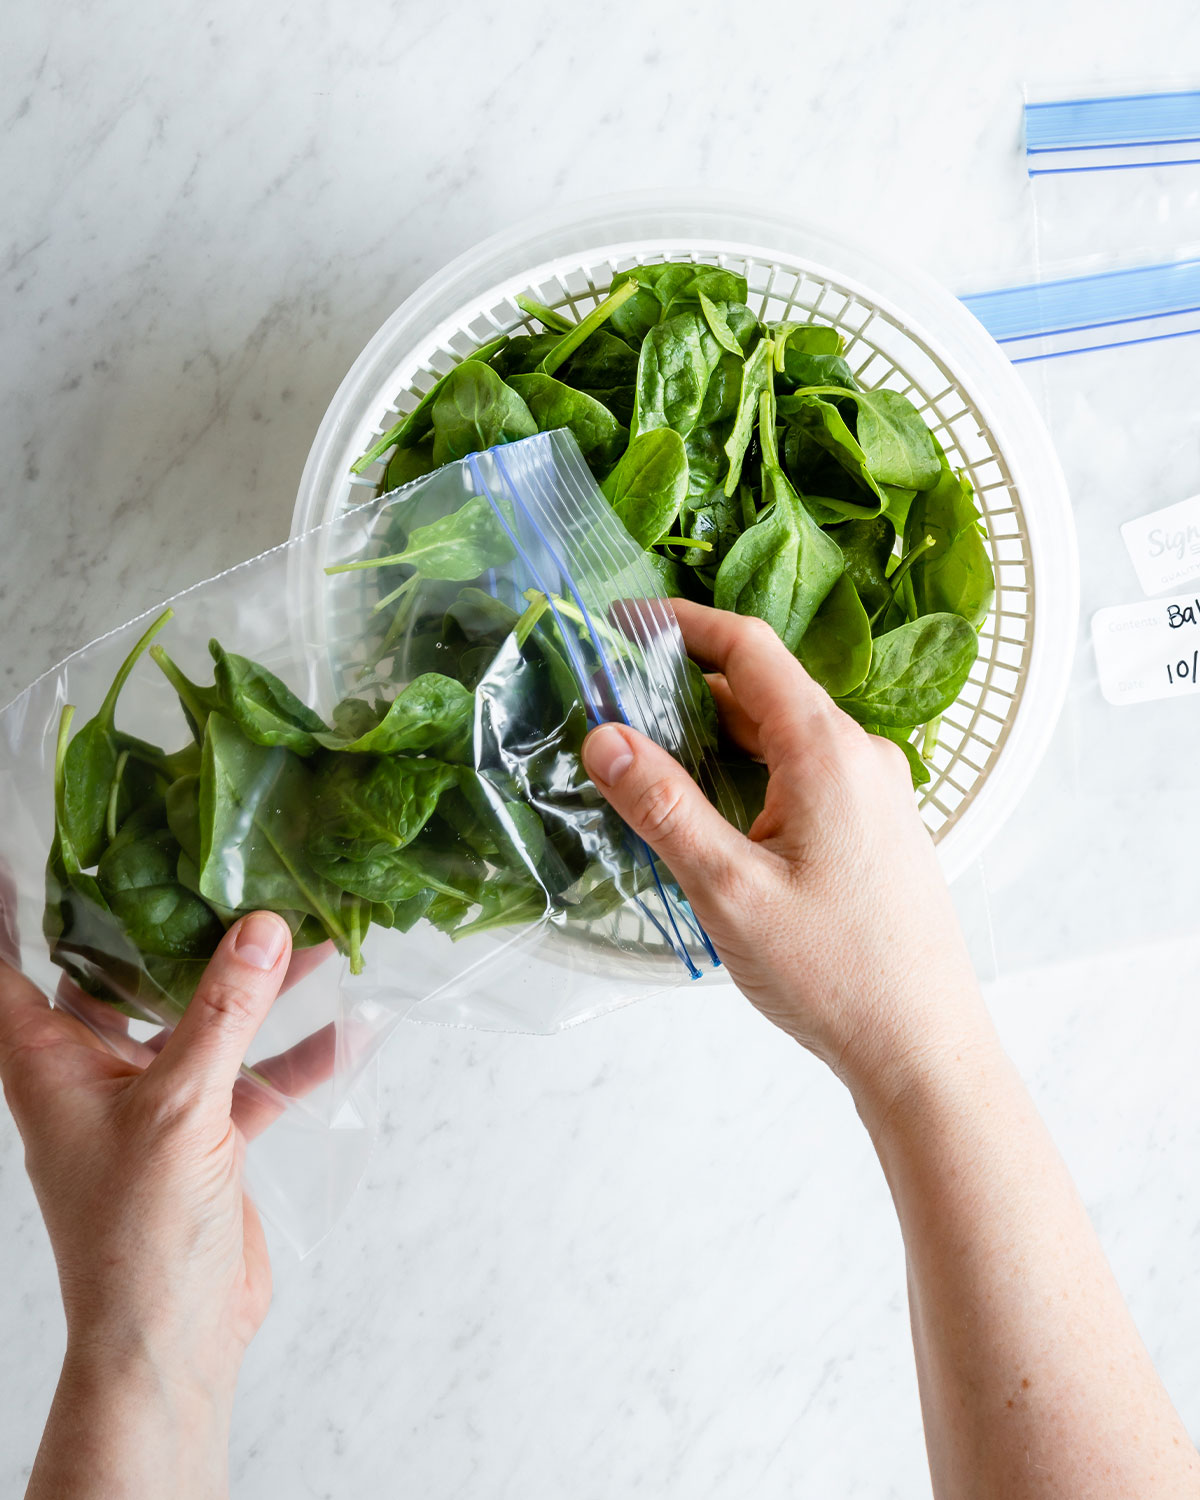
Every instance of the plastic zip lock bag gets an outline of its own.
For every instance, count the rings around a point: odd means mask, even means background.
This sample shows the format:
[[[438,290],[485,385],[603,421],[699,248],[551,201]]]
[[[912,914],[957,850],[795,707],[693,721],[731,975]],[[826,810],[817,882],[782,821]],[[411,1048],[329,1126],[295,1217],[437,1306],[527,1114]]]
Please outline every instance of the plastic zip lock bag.
[[[1171,938],[1195,931],[1195,851],[1200,831],[1193,772],[1200,634],[1200,322],[1196,314],[1200,261],[1186,256],[1068,276],[1059,265],[1044,265],[1046,280],[964,299],[1015,358],[1042,402],[1071,491],[1080,552],[1080,629],[1070,693],[1050,751],[1020,806],[981,862],[996,968],[1003,972]]]
[[[1025,106],[1025,149],[1035,217],[1036,257],[1040,274],[1055,279],[1065,266],[1089,274],[1126,262],[1160,263],[1200,252],[1200,85],[1194,80],[1165,89],[1085,89],[1027,90]]]
[[[472,703],[471,744],[455,751],[462,767],[428,827],[428,839],[444,839],[461,866],[462,887],[433,893],[424,912],[427,938],[419,1019],[549,1031],[622,1003],[613,988],[662,987],[715,966],[715,954],[678,889],[641,841],[634,839],[590,785],[577,756],[584,734],[596,723],[617,718],[648,734],[686,765],[726,814],[741,822],[741,808],[715,761],[716,719],[702,674],[687,660],[672,612],[646,560],[600,494],[570,433],[559,431],[526,439],[443,468],[387,500],[369,536],[354,537],[349,564],[333,563],[332,615],[374,622],[340,672],[359,697],[407,683],[402,699],[427,680],[449,677]]]
[[[733,817],[738,811],[714,764],[715,724],[703,678],[687,661],[671,610],[565,434],[551,434],[449,467],[180,595],[154,621],[138,620],[81,650],[33,684],[0,714],[0,850],[16,893],[21,968],[118,1052],[134,1051],[178,1017],[225,928],[243,911],[266,907],[284,914],[295,935],[294,980],[265,1021],[239,1087],[256,1122],[279,1116],[250,1151],[251,1181],[264,1212],[302,1249],[325,1233],[354,1187],[373,1133],[372,1063],[385,1039],[414,1007],[431,1020],[549,1033],[713,968],[716,956],[675,885],[590,786],[577,753],[590,724],[623,717],[680,757]],[[320,558],[348,563],[316,591],[317,607],[297,609],[296,575]]]

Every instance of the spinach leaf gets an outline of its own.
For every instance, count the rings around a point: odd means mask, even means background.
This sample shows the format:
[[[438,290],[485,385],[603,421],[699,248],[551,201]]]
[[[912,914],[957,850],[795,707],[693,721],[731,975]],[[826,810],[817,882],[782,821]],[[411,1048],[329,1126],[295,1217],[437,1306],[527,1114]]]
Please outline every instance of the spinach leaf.
[[[813,392],[802,392],[783,400],[779,406],[790,429],[785,438],[785,448],[792,477],[803,486],[805,493],[819,495],[822,508],[835,520],[843,518],[871,518],[882,513],[885,499],[868,464],[865,452],[847,425],[836,405]],[[836,485],[820,483],[812,462],[812,452],[816,448],[832,457],[836,464],[854,479],[858,487],[843,495],[834,493]],[[804,480],[803,471],[807,468],[810,476]]]
[[[791,651],[796,651],[818,608],[844,569],[838,546],[814,522],[779,466],[775,434],[775,404],[770,386],[759,402],[764,509],[732,546],[716,574],[714,605],[767,620]]]
[[[621,284],[615,280],[607,296],[582,319],[561,336],[557,342],[544,356],[538,368],[541,373],[551,375],[611,317],[615,316],[621,307],[635,295],[636,287],[629,283]]]
[[[114,843],[101,858],[96,876],[109,908],[142,954],[207,960],[223,935],[224,926],[205,902],[178,882],[177,871],[180,846],[168,828],[160,828],[120,843]]]
[[[724,307],[712,301],[702,290],[698,295],[699,305],[710,330],[722,348],[740,358],[744,352],[740,342],[730,325]]]
[[[734,423],[725,445],[728,467],[724,488],[726,496],[732,496],[738,487],[747,450],[752,437],[762,395],[767,388],[771,377],[772,344],[765,339],[759,342],[754,351],[744,362],[741,371],[740,387]]]
[[[633,431],[639,433],[668,426],[685,438],[696,425],[711,377],[718,364],[721,349],[702,317],[694,312],[684,311],[651,328],[642,344],[638,369]]]
[[[923,538],[932,538],[932,546],[914,562],[910,574],[916,606],[920,613],[948,612],[959,616],[978,629],[988,616],[995,594],[994,573],[981,529],[981,518],[967,477],[955,473],[944,460],[937,485],[917,495],[909,512],[905,533],[906,547],[912,547]]]
[[[513,547],[486,496],[472,496],[459,509],[413,529],[403,550],[391,555],[374,559],[359,559],[327,567],[325,571],[330,574],[367,568],[382,568],[404,564],[414,569],[420,577],[453,581],[467,581],[477,578],[491,567],[499,566],[514,558]]]
[[[344,734],[324,733],[318,736],[320,744],[331,750],[356,754],[383,754],[433,752],[444,757],[460,760],[469,750],[476,698],[460,682],[442,674],[427,671],[410,682],[392,702],[383,717],[377,720],[368,708],[370,724],[358,715],[343,714],[343,723],[366,724],[358,734],[348,738]]]
[[[462,366],[458,365],[439,378],[420,400],[412,412],[403,417],[351,466],[351,472],[360,475],[395,444],[401,448],[414,447],[428,436],[433,425],[433,410],[436,402],[451,379]],[[487,362],[499,354],[509,342],[508,335],[501,335],[468,355],[462,363]]]
[[[614,462],[627,443],[628,434],[608,409],[597,400],[548,375],[535,372],[509,377],[509,384],[525,403],[540,431],[546,432],[561,428],[568,428],[575,438],[585,459],[591,466],[605,467]]]
[[[535,420],[518,394],[488,366],[477,360],[468,360],[453,369],[441,384],[431,410],[433,433],[432,459],[439,465],[494,446],[532,435],[538,430]]]
[[[848,521],[830,528],[827,534],[837,543],[843,555],[845,570],[856,590],[869,619],[875,617],[891,602],[893,588],[888,580],[888,565],[893,553],[896,535],[892,522],[885,515],[868,520]]]
[[[327,732],[324,721],[291,692],[276,676],[260,665],[242,656],[226,652],[214,638],[208,644],[215,666],[214,675],[221,711],[234,721],[248,739],[261,746],[281,746],[301,755],[310,755],[319,748],[319,736]]]
[[[604,405],[622,425],[628,427],[632,421],[639,354],[621,339],[607,330],[601,329],[592,334],[560,367],[557,373],[560,380]]]
[[[673,429],[664,427],[642,432],[631,441],[623,456],[601,486],[617,517],[640,546],[647,550],[669,531],[678,514],[688,489],[688,463],[683,440]]]
[[[363,859],[409,845],[432,815],[444,790],[458,784],[458,768],[430,758],[394,754],[385,756],[332,756],[318,773],[313,788],[312,813],[308,847],[325,857],[334,856]]]
[[[668,262],[661,264],[636,266],[615,276],[612,283],[613,289],[632,281],[637,283],[637,291],[612,317],[613,329],[631,345],[639,346],[650,330],[674,311],[690,306],[698,308],[701,292],[714,303],[744,303],[748,292],[746,278],[721,268],[687,263]]]
[[[809,674],[832,696],[838,697],[851,693],[863,683],[868,674],[872,656],[871,628],[866,611],[849,576],[843,572],[822,602],[801,641],[797,655]]]
[[[235,911],[259,909],[293,910],[314,916],[343,953],[351,953],[349,936],[342,915],[342,892],[314,871],[305,854],[305,842],[316,795],[316,779],[303,760],[282,747],[266,747],[251,742],[231,720],[216,712],[208,718],[198,796],[200,835],[199,887],[201,895],[211,903]]]
[[[61,784],[61,806],[59,816],[64,839],[69,842],[81,870],[95,865],[106,843],[106,822],[122,752],[142,744],[116,731],[114,719],[118,697],[134,666],[156,634],[174,613],[168,609],[147,629],[121,665],[98,712],[70,740],[66,747]]]
[[[956,614],[930,614],[891,631],[875,640],[871,667],[866,679],[855,692],[838,700],[841,708],[861,723],[891,727],[910,727],[937,717],[954,702],[966,681],[978,653],[978,638],[974,630]]]

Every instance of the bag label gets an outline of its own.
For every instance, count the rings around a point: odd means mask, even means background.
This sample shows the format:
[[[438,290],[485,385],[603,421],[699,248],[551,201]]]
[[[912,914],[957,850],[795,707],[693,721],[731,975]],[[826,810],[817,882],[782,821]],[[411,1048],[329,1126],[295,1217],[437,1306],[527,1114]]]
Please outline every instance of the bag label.
[[[1200,687],[1200,595],[1179,595],[1169,598],[1103,608],[1092,617],[1092,635],[1102,694],[1110,704],[1119,706],[1196,693]]]
[[[1149,595],[1158,594],[1200,577],[1200,494],[1123,524],[1120,529],[1143,591]]]

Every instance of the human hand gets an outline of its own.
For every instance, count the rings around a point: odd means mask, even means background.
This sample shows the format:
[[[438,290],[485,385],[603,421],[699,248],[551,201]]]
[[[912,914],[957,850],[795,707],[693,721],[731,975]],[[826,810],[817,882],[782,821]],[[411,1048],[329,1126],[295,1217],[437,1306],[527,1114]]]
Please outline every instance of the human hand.
[[[679,764],[653,742],[623,725],[602,725],[584,740],[583,761],[601,793],[673,872],[736,984],[763,1014],[831,1065],[850,1086],[863,1112],[884,1111],[909,1070],[939,1046],[958,1047],[991,1031],[934,849],[917,811],[906,761],[898,746],[866,732],[839,709],[763,622],[677,599],[672,603],[690,655],[706,669],[724,729],[746,751],[767,764],[769,776],[765,805],[747,837],[725,821]]]
[[[243,1352],[263,1319],[270,1299],[270,1269],[262,1226],[241,1182],[246,1143],[279,1112],[278,1098],[238,1075],[245,1053],[280,989],[327,956],[324,948],[291,955],[290,933],[280,917],[258,912],[243,918],[225,935],[178,1026],[155,1045],[135,1043],[120,1012],[88,997],[64,980],[59,997],[74,1011],[49,1006],[38,988],[0,961],[0,1079],[26,1148],[26,1161],[56,1256],[67,1323],[67,1355],[58,1397],[73,1435],[81,1429],[80,1410],[124,1391],[150,1416],[157,1440],[175,1420],[193,1434],[190,1442],[177,1432],[172,1441],[199,1473],[222,1470],[233,1391]],[[329,1028],[255,1070],[284,1093],[303,1093],[329,1071],[334,1056]],[[29,1494],[76,1493],[61,1469],[63,1443],[52,1442],[53,1412]],[[114,1434],[132,1414],[106,1406],[100,1427]],[[111,1458],[117,1476],[130,1475],[128,1444]],[[196,1462],[199,1431],[210,1463]],[[139,1430],[135,1444],[148,1464],[145,1434]],[[194,1493],[221,1493],[219,1478]]]

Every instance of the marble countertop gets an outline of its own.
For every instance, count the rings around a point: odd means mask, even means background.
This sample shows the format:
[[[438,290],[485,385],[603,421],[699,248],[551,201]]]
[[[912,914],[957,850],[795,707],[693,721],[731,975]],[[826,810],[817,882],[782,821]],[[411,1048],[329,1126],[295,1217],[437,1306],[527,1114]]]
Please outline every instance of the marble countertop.
[[[1122,28],[1080,0],[1023,0],[932,11],[880,0],[803,13],[781,1],[565,7],[540,0],[434,9],[409,3],[157,6],[132,1],[14,14],[1,61],[6,214],[3,288],[0,700],[91,636],[286,536],[300,468],[326,403],[369,334],[422,279],[476,239],[559,200],[628,188],[710,186],[763,197],[917,261],[956,289],[1019,271],[1031,255],[1030,195],[1019,151],[1022,83],[1040,79],[1116,85],[1161,77],[1200,44],[1200,17],[1182,0],[1145,0]],[[403,1026],[383,1063],[384,1137],[348,1214],[305,1262],[279,1250],[275,1305],[246,1367],[232,1443],[238,1497],[375,1494],[510,1497],[924,1496],[929,1494],[907,1324],[903,1254],[882,1177],[848,1099],[827,1072],[769,1028],[726,986],[680,991],[548,1040]],[[988,986],[1001,1031],[1069,1160],[1153,1355],[1194,1435],[1200,1434],[1200,1352],[1186,1309],[1200,1231],[1197,943],[1179,942]],[[64,1337],[52,1262],[10,1119],[0,1125],[0,1494],[20,1493],[48,1405]]]

